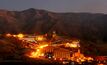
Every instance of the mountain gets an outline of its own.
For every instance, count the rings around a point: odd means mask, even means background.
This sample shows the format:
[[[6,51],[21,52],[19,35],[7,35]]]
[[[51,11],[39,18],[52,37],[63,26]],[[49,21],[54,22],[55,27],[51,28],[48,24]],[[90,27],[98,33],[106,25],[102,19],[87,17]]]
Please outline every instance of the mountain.
[[[73,12],[69,13],[60,13],[52,12],[44,10],[34,9],[35,8],[31,8],[26,10],[20,11],[14,11],[0,10],[0,33],[25,33],[30,34],[34,33],[39,34],[50,33],[48,32],[56,31],[58,34],[63,35],[74,37],[76,37],[82,39],[90,40],[94,41],[97,40],[101,40],[106,42],[107,40],[107,14],[93,13],[71,13]]]

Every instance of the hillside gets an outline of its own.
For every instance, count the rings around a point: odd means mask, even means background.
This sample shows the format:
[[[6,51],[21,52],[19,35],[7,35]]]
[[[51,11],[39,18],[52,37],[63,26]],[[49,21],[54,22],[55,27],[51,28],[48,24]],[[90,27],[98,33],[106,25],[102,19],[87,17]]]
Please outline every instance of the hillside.
[[[100,40],[106,42],[107,40],[107,16],[106,14],[92,13],[71,13],[73,12],[69,13],[59,13],[51,12],[44,10],[39,10],[31,8],[26,10],[20,11],[14,11],[0,10],[0,33],[25,33],[30,34],[34,33],[39,34],[49,33],[50,32],[55,31],[59,34],[61,35],[65,35],[73,37],[76,37],[82,39],[95,41]]]

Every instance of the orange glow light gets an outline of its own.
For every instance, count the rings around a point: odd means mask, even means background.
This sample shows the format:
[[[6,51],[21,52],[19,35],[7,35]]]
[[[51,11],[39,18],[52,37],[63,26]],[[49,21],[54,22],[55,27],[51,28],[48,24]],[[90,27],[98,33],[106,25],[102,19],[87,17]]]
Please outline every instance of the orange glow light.
[[[79,47],[77,43],[66,43],[66,47],[71,47],[75,48]]]
[[[22,34],[18,34],[17,37],[19,38],[23,38],[25,36]]]
[[[37,36],[36,39],[38,41],[43,41],[44,39],[44,37],[42,36]]]
[[[18,37],[15,35],[13,35],[13,37]]]
[[[32,54],[28,57],[34,58],[37,58],[41,56],[44,56],[44,53],[41,52],[44,47],[48,46],[48,44],[44,44],[46,45],[42,45],[38,46],[37,50],[30,53]]]
[[[8,33],[9,34],[6,34],[7,37],[11,37],[12,35]]]
[[[48,46],[48,44],[44,45],[43,45],[38,48],[42,48],[41,49]]]

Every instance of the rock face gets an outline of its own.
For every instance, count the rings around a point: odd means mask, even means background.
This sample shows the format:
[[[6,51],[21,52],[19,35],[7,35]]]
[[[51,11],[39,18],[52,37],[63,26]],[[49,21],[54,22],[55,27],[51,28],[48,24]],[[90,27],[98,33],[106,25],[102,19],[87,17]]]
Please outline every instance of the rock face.
[[[105,14],[101,14],[97,13],[99,14],[85,13],[56,13],[43,10],[39,10],[31,8],[23,11],[12,11],[0,10],[0,33],[21,33],[19,32],[25,33],[32,34],[30,33],[35,33],[39,34],[48,33],[54,31],[55,31],[59,34],[64,35],[66,35],[79,38],[83,39],[96,40],[98,39],[99,40],[107,41],[107,15]]]

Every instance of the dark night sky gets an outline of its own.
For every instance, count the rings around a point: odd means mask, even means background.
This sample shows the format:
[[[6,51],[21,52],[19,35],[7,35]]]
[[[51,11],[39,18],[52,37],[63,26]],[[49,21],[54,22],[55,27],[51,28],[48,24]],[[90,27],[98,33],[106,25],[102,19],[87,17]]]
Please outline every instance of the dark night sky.
[[[56,12],[84,12],[99,13],[107,13],[107,0],[0,0],[0,9],[15,10],[24,10],[29,8],[42,9],[43,9]]]

